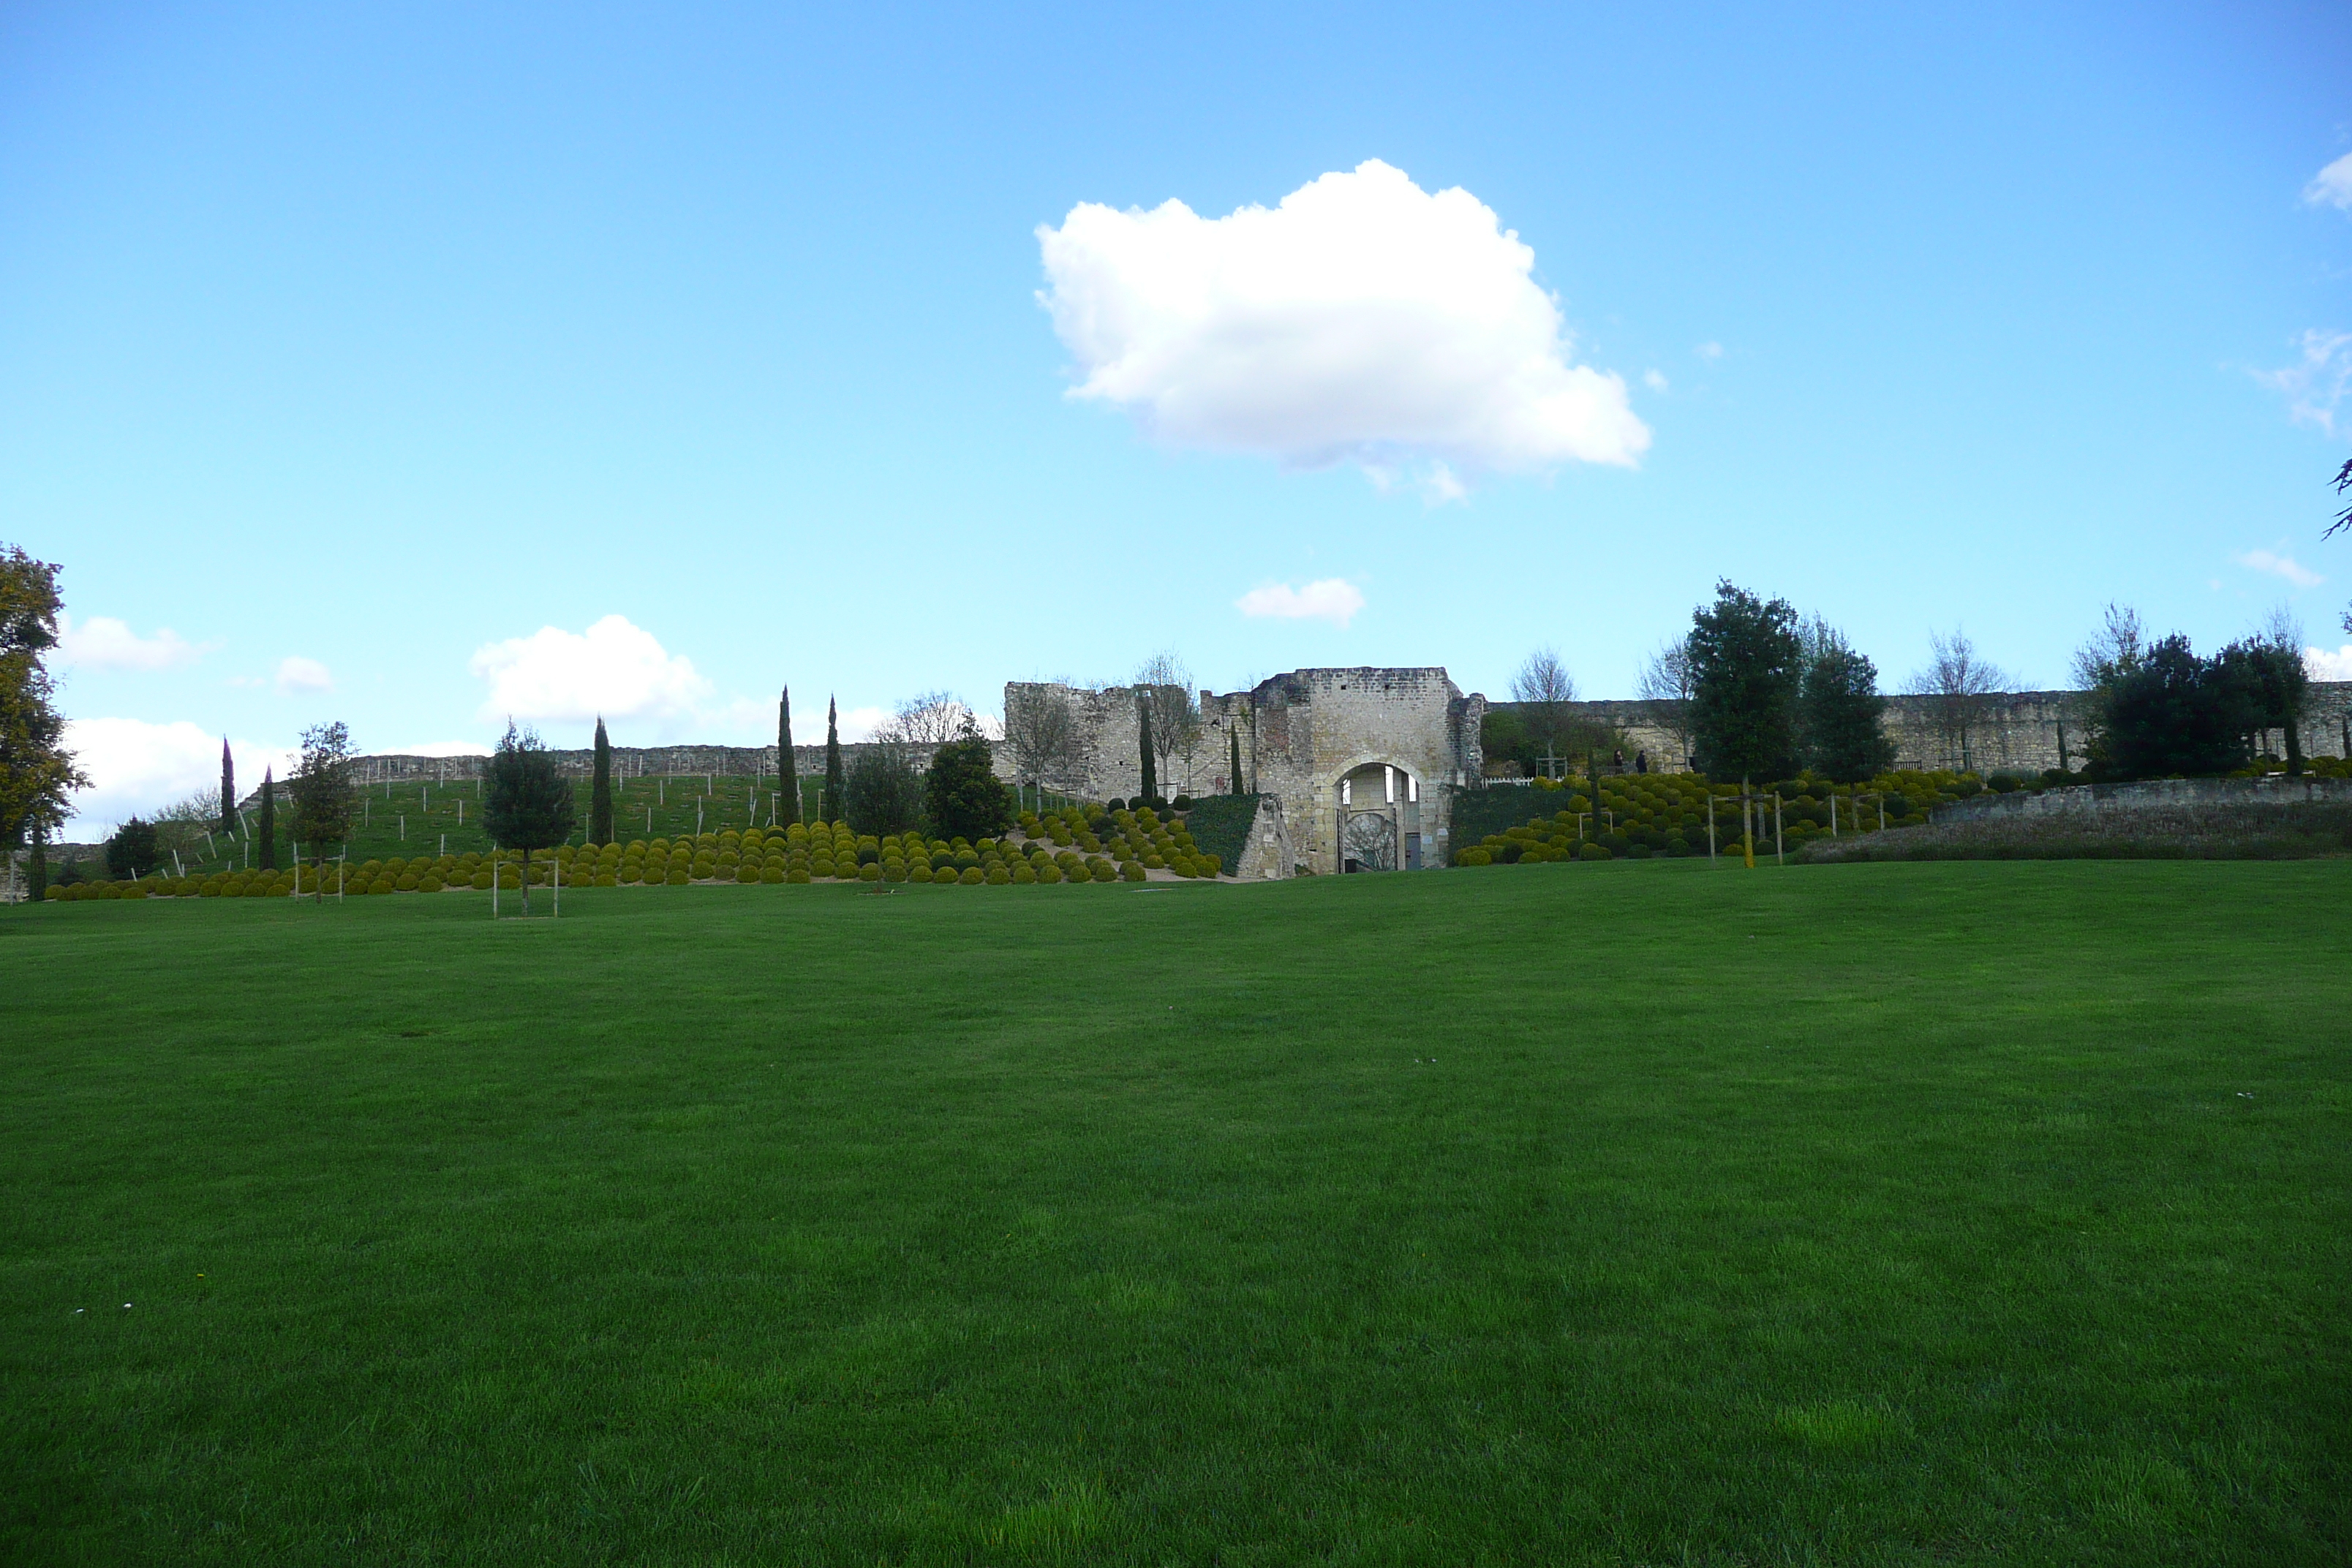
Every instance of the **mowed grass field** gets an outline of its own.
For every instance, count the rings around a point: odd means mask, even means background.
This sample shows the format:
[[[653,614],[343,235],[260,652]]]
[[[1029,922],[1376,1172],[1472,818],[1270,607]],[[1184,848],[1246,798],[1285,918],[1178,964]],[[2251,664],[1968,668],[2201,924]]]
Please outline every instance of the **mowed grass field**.
[[[1689,862],[1098,890],[750,888],[566,891],[562,921],[490,923],[484,897],[91,904],[1,911],[0,1562],[236,1563],[2341,1563],[2352,1551],[2347,1284],[2352,1281],[2352,865],[2087,862],[1735,869]]]

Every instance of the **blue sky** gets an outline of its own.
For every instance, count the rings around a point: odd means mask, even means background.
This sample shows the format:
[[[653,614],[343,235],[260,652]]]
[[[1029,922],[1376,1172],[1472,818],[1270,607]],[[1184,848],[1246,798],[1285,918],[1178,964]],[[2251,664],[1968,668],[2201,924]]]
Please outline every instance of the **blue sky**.
[[[2320,174],[2352,150],[2352,14],[2340,5],[2072,6],[1411,9],[792,13],[766,7],[16,5],[0,14],[0,536],[60,563],[78,636],[63,696],[100,783],[87,815],[114,816],[202,780],[194,736],[265,751],[333,716],[368,750],[494,739],[501,700],[572,743],[583,701],[613,712],[617,741],[761,739],[786,679],[802,725],[945,687],[990,710],[1007,678],[1119,678],[1166,648],[1217,689],[1303,664],[1444,664],[1465,689],[1499,693],[1531,647],[1557,645],[1586,695],[1628,694],[1639,661],[1726,575],[1842,625],[1896,688],[1954,626],[2029,684],[2054,684],[2111,598],[2210,645],[2287,602],[2326,649],[2352,589],[2352,545],[2321,542],[2332,470],[2352,451],[2352,164],[2337,205]],[[1135,300],[1160,233],[1121,215],[1181,200],[1222,245],[1225,216],[1376,160],[1411,181],[1396,218],[1415,235],[1421,194],[1460,189],[1534,255],[1509,302],[1558,317],[1536,377],[1617,378],[1640,449],[1592,447],[1561,424],[1514,442],[1429,367],[1490,363],[1451,353],[1444,267],[1356,407],[1280,359],[1317,274],[1295,268],[1235,361],[1231,315],[1103,373],[1128,391],[1071,396],[1097,370],[1040,300]],[[1038,230],[1073,237],[1080,204],[1103,205],[1087,289],[1047,271]],[[1242,367],[1255,395],[1179,417],[1201,365]]]

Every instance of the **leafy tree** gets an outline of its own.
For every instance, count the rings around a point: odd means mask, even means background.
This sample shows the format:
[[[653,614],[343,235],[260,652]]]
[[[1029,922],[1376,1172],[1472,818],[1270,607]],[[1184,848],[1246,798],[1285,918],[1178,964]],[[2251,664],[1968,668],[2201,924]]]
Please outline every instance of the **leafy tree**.
[[[2273,728],[2284,732],[2288,773],[2300,775],[2304,768],[2299,732],[2308,676],[2302,660],[2298,637],[2284,636],[2276,625],[2269,633],[2229,645],[2216,657],[2217,673],[2224,675],[2249,731],[2248,752],[2259,751],[2258,738]]]
[[[43,663],[43,656],[57,644],[57,617],[62,605],[56,584],[59,567],[31,559],[20,547],[0,546],[0,854],[12,854],[29,833],[37,845],[67,818],[68,795],[89,782],[64,744],[64,720],[53,703],[54,683]]]
[[[323,872],[329,845],[340,846],[348,840],[353,814],[353,798],[350,777],[352,749],[347,726],[339,721],[306,728],[301,737],[301,763],[289,784],[292,805],[291,835],[299,845],[309,847],[312,863]],[[317,883],[317,897],[324,898],[324,875]]]
[[[1138,690],[1139,733],[1140,752],[1140,795],[1147,800],[1157,798],[1158,793],[1155,767],[1155,749],[1152,727],[1151,705],[1144,692]]]
[[[1231,752],[1229,794],[1238,795],[1246,793],[1242,773],[1238,731],[1237,727],[1228,731]]]
[[[528,917],[532,853],[565,842],[576,823],[575,794],[569,781],[562,777],[536,731],[518,731],[512,721],[488,764],[484,824],[487,834],[496,847],[523,851],[523,912]]]
[[[820,816],[827,822],[845,821],[845,779],[837,730],[837,703],[829,697],[825,749],[825,773]]]
[[[152,825],[135,816],[120,826],[105,844],[105,858],[110,874],[119,879],[152,872],[159,859],[155,830]]]
[[[612,844],[615,838],[614,816],[611,772],[611,750],[605,726],[600,715],[594,731],[592,791],[587,836],[588,841],[600,845]]]
[[[881,836],[900,834],[918,825],[925,809],[925,784],[905,742],[887,735],[867,745],[848,766],[845,782],[845,819],[855,834]]]
[[[1540,768],[1539,755],[1524,718],[1516,708],[1494,704],[1486,710],[1480,725],[1480,744],[1483,756],[1488,763],[1508,762],[1517,765],[1529,777]]]
[[[950,838],[961,837],[971,841],[1003,833],[1013,820],[1011,791],[994,774],[992,751],[985,738],[969,729],[961,738],[940,746],[933,755],[925,780],[925,809],[933,835]]]
[[[228,740],[224,736],[221,763],[220,811],[219,831],[225,837],[233,837],[237,830],[238,821],[236,806],[234,768]]]
[[[1805,652],[1799,699],[1798,722],[1803,759],[1810,767],[1839,783],[1860,784],[1893,765],[1896,749],[1883,729],[1884,699],[1877,693],[1874,662],[1851,647],[1843,635],[1817,618],[1803,633]]]
[[[1802,653],[1794,610],[1782,599],[1765,600],[1726,581],[1718,582],[1715,605],[1695,611],[1687,645],[1692,687],[1690,708],[1695,761],[1698,770],[1714,778],[1779,778],[1794,770],[1797,705],[1802,681]]]
[[[2115,679],[2103,705],[2101,724],[2090,742],[2094,775],[2123,779],[2222,773],[2242,765],[2248,759],[2251,702],[2241,668],[2225,659],[2200,659],[2185,637],[2174,634],[2149,646],[2132,668]]]
[[[779,772],[780,812],[777,820],[785,826],[801,821],[801,803],[792,734],[788,685],[780,691],[779,718]]]
[[[277,869],[277,831],[275,804],[274,768],[266,767],[260,796],[258,814],[258,864],[261,869]]]

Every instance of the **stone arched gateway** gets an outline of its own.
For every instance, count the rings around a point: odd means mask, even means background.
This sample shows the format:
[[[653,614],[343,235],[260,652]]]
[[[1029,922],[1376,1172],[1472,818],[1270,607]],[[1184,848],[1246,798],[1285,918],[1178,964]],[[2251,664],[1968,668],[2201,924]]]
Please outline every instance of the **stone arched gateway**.
[[[1280,812],[1260,814],[1281,851],[1260,868],[1265,876],[1342,873],[1352,857],[1360,867],[1434,868],[1449,863],[1450,802],[1457,790],[1476,785],[1484,771],[1479,729],[1487,706],[1483,695],[1461,693],[1442,667],[1298,669],[1261,682],[1245,692],[1199,694],[1200,731],[1157,780],[1162,789],[1202,795],[1238,791],[1275,797]],[[1133,692],[1119,688],[1099,692],[1010,682],[1005,710],[1043,692],[1066,704],[1074,723],[1069,756],[1049,783],[1093,799],[1139,792],[1139,756]],[[1228,778],[1237,752],[1243,777]]]
[[[1336,801],[1335,841],[1338,847],[1338,869],[1343,873],[1422,868],[1423,858],[1420,778],[1407,768],[1389,761],[1363,761],[1344,771],[1331,786]]]

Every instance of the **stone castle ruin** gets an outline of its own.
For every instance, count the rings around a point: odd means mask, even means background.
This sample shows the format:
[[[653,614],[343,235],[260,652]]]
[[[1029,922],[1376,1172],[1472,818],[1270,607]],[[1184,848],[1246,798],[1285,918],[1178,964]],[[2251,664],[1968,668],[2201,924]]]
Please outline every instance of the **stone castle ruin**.
[[[1454,793],[1483,782],[1479,732],[1487,705],[1483,695],[1464,696],[1442,668],[1307,668],[1271,678],[1244,693],[1199,692],[1200,727],[1160,783],[1161,794],[1227,794],[1234,737],[1239,737],[1243,791],[1262,795],[1261,819],[1241,868],[1244,877],[1443,866],[1448,860],[1449,802]],[[1068,704],[1076,731],[1066,762],[1041,783],[1088,799],[1134,795],[1142,789],[1138,691],[1130,687],[1088,690],[1049,683],[1007,683],[1006,711],[1038,699]]]
[[[1199,722],[1159,769],[1163,795],[1227,794],[1234,738],[1239,738],[1243,791],[1260,796],[1259,817],[1236,870],[1246,879],[1444,866],[1450,859],[1453,799],[1463,790],[1513,784],[1486,766],[1479,734],[1491,705],[1482,693],[1463,694],[1442,667],[1295,669],[1237,693],[1198,692]],[[1896,768],[2023,773],[2083,765],[2085,728],[2079,691],[1994,693],[1960,707],[1917,695],[1887,697],[1885,725],[1896,746]],[[1067,743],[1054,762],[1026,768],[1009,745],[996,748],[1001,775],[1094,801],[1142,792],[1138,688],[1009,682],[1004,689],[1005,712],[1038,699],[1066,707],[1071,722]],[[1569,717],[1611,733],[1626,769],[1685,770],[1689,739],[1666,707],[1643,701],[1604,700],[1564,704]],[[776,747],[614,748],[618,776],[774,775]],[[2313,682],[2306,692],[2301,747],[2307,756],[2352,756],[2352,682]],[[487,758],[387,755],[357,760],[362,781],[474,778]],[[795,744],[795,766],[802,778],[823,774],[823,747]],[[553,753],[563,771],[587,775],[593,754],[584,750]],[[919,767],[934,747],[910,747]],[[864,748],[845,742],[845,758]]]

